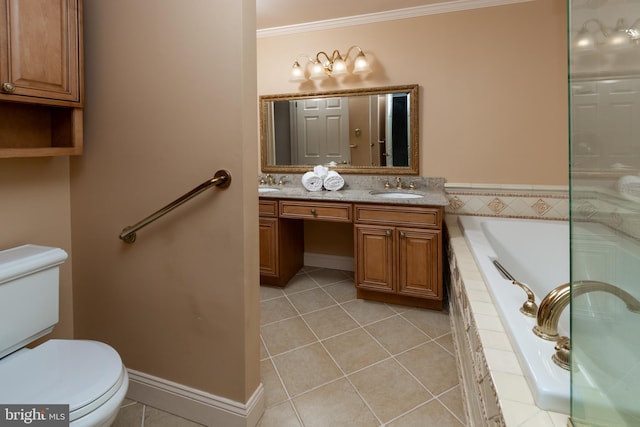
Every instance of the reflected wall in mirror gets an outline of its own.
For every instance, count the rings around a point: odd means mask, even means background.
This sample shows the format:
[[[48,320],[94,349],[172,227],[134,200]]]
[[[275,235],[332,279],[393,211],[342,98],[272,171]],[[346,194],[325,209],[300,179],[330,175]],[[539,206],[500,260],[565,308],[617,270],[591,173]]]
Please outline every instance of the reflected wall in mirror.
[[[260,96],[261,166],[263,172],[284,173],[302,173],[319,164],[336,165],[332,168],[341,173],[419,175],[419,138],[418,85],[399,86],[323,92]]]
[[[640,170],[640,157],[638,153],[638,141],[640,141],[640,123],[629,118],[637,117],[640,110],[640,77],[625,77],[623,78],[572,78],[571,83],[571,130],[573,163],[571,171],[580,173],[635,174]]]

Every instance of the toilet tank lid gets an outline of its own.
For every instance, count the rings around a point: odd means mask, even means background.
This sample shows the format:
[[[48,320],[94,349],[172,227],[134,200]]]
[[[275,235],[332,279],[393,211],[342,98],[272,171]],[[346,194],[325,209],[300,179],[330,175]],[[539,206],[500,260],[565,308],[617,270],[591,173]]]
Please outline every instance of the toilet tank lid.
[[[0,251],[0,284],[13,280],[25,275],[34,273],[38,271],[54,267],[64,262],[68,256],[66,252],[58,248],[29,244],[24,245]]]

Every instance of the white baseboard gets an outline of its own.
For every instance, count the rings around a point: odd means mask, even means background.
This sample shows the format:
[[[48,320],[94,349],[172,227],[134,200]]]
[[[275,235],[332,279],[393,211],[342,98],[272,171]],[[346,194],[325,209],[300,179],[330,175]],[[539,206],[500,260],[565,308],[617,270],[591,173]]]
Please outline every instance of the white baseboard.
[[[304,265],[307,266],[319,267],[333,269],[348,271],[354,271],[354,258],[352,257],[329,255],[325,254],[311,253],[304,252]]]
[[[141,372],[129,369],[129,388],[127,394],[128,398],[207,426],[250,427],[256,426],[264,411],[264,388],[261,382],[247,403],[241,403]]]

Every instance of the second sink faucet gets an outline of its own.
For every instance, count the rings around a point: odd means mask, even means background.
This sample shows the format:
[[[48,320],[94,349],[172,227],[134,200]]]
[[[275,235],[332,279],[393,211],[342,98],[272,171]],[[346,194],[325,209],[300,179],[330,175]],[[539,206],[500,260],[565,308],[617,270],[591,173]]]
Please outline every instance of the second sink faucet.
[[[396,188],[399,189],[403,189],[403,185],[402,181],[400,177],[396,177]]]

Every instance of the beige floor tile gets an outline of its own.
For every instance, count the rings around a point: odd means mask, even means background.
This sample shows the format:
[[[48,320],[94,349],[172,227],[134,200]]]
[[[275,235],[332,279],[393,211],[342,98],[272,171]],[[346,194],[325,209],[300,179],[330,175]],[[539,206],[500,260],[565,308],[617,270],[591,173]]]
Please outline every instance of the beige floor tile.
[[[343,281],[322,288],[333,297],[338,303],[342,303],[356,299],[356,289],[354,285],[353,281]]]
[[[264,386],[265,406],[268,407],[274,406],[288,399],[286,392],[275,369],[271,360],[268,359],[261,362],[260,367],[260,371],[261,381]]]
[[[461,392],[460,386],[459,385],[439,396],[438,395],[438,400],[454,414],[462,423],[466,425],[466,416],[465,416]]]
[[[317,340],[310,329],[306,325],[300,316],[297,317],[269,324],[261,327],[261,333],[267,349],[272,356],[277,355],[301,346],[309,344]]]
[[[294,410],[290,401],[287,401],[277,405],[266,409],[263,415],[256,426],[260,427],[302,427],[302,426]]]
[[[140,403],[130,401],[128,402],[123,402],[119,412],[112,426],[113,427],[142,427],[142,422],[144,405]]]
[[[427,426],[442,427],[461,427],[464,425],[450,413],[441,403],[436,400],[432,400],[426,404],[388,424],[389,427],[423,427]]]
[[[386,349],[394,355],[431,340],[424,333],[400,316],[395,316],[370,324],[364,328],[379,341],[383,346]]]
[[[298,292],[319,287],[318,286],[317,283],[309,277],[306,273],[302,273],[295,276],[291,279],[283,289],[284,293],[288,295]]]
[[[332,298],[320,288],[315,288],[309,290],[289,295],[289,299],[296,309],[302,314],[307,313],[331,306],[336,304],[333,298]]]
[[[451,332],[450,322],[448,313],[441,311],[414,308],[403,313],[401,315],[432,338],[437,338],[443,335]]]
[[[336,336],[324,341],[323,344],[344,372],[348,374],[378,362],[391,356],[385,350],[361,328],[352,331]]]
[[[352,427],[376,427],[380,423],[358,395],[350,383],[345,379],[340,379],[297,397],[293,401],[303,422],[305,427],[347,426]]]
[[[144,426],[163,427],[196,427],[201,425],[188,420],[146,405],[144,416]]]
[[[344,271],[339,270],[325,269],[322,269],[314,271],[308,273],[310,277],[314,279],[320,286],[324,286],[342,281],[346,279],[353,278],[346,275]]]
[[[359,327],[359,325],[339,306],[336,305],[331,307],[303,315],[303,317],[310,327],[321,340]]]
[[[361,325],[365,325],[395,315],[396,313],[383,303],[368,301],[357,299],[342,304],[342,307]]]
[[[454,356],[449,353],[434,342],[428,342],[428,343],[397,356],[397,360],[404,366],[433,394],[437,395],[453,387],[458,384],[458,375],[456,362]]]
[[[299,315],[294,308],[285,297],[281,297],[261,302],[260,305],[260,324],[263,325]]]
[[[279,372],[289,395],[293,397],[338,378],[342,375],[339,369],[331,359],[329,355],[319,343],[317,343],[277,356],[272,359]]]
[[[276,287],[261,285],[260,288],[260,300],[263,301],[275,298],[284,296],[284,293],[281,287]]]
[[[260,360],[263,360],[269,357],[268,353],[265,346],[264,347],[264,343],[262,339],[260,339]]]
[[[403,414],[432,397],[429,393],[394,360],[389,359],[350,375],[350,379],[358,391],[375,413],[383,422],[387,422]]]
[[[446,350],[455,355],[455,349],[453,341],[453,338],[451,333],[444,335],[437,339],[435,341],[446,349]]]

